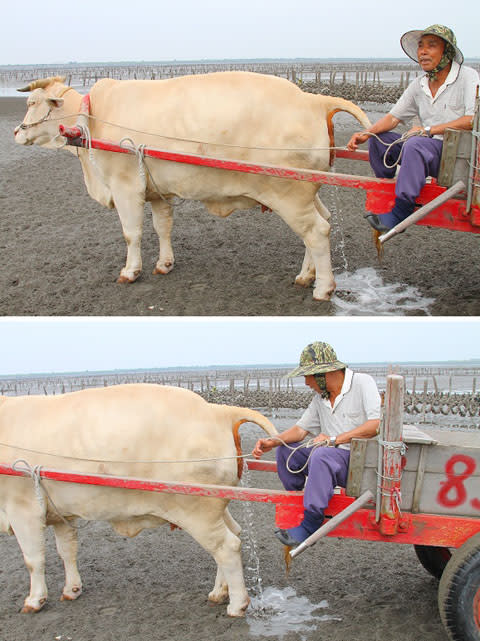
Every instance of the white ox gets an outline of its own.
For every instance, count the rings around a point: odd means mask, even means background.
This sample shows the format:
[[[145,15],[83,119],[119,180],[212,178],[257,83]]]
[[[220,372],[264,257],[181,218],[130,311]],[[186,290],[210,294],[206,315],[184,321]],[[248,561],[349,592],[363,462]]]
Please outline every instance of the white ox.
[[[132,139],[135,144],[244,161],[321,170],[328,170],[332,135],[331,118],[336,111],[348,111],[366,128],[370,123],[364,112],[352,102],[340,98],[306,93],[289,81],[272,76],[243,72],[224,72],[154,81],[119,81],[104,79],[95,83],[90,92],[91,107],[90,130],[92,137],[118,142],[125,137]],[[140,174],[136,157],[94,150],[92,163],[86,150],[78,150],[88,194],[104,206],[117,208],[127,246],[127,260],[120,273],[119,282],[134,282],[142,270],[140,245],[145,201],[151,201],[154,227],[159,237],[160,251],[154,274],[166,274],[173,268],[174,256],[170,237],[173,219],[171,201],[174,196],[202,201],[212,214],[225,217],[237,209],[245,209],[260,204],[276,212],[305,243],[305,258],[295,283],[307,287],[315,281],[313,298],[328,301],[335,287],[330,258],[328,211],[316,195],[317,184],[149,159],[146,177]],[[79,112],[82,96],[56,77],[33,82],[20,91],[33,91],[28,99],[28,110],[23,123],[14,131],[19,144],[53,145],[60,122],[72,126],[77,118],[65,118]]]
[[[15,459],[26,459],[31,467],[41,465],[47,468],[180,482],[234,485],[238,483],[237,454],[239,450],[238,425],[246,420],[257,424],[272,436],[277,433],[270,421],[254,410],[208,403],[195,393],[179,388],[158,385],[134,384],[86,390],[53,397],[0,397],[0,462],[12,464]],[[31,589],[24,603],[23,612],[37,612],[46,602],[44,531],[46,526],[53,525],[58,550],[65,567],[65,583],[62,600],[74,600],[81,594],[82,585],[77,566],[77,538],[74,523],[76,518],[107,521],[123,536],[136,536],[142,529],[155,527],[168,522],[185,529],[217,562],[217,578],[209,599],[220,604],[230,599],[227,611],[230,616],[242,616],[249,602],[244,583],[240,550],[239,527],[229,513],[227,499],[131,490],[42,480],[39,497],[31,478],[0,475],[0,531],[15,534],[30,573]]]

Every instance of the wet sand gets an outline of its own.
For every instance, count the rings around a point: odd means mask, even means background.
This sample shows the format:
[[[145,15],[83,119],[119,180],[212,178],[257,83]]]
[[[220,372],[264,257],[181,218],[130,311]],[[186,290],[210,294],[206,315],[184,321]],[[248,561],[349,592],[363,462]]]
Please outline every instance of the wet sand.
[[[213,218],[199,202],[185,201],[176,206],[173,234],[176,266],[168,276],[152,276],[158,245],[147,204],[143,242],[144,272],[134,285],[122,285],[115,283],[127,252],[116,212],[102,207],[88,196],[78,160],[68,152],[15,145],[12,132],[24,117],[25,98],[1,98],[0,103],[0,246],[3,268],[0,272],[0,315],[199,315],[306,315],[379,314],[375,305],[356,313],[355,305],[346,312],[334,302],[319,303],[312,300],[312,289],[297,288],[293,283],[303,258],[303,244],[275,213],[261,213],[260,207],[232,214],[228,219]],[[379,264],[369,228],[363,219],[365,192],[344,188],[323,187],[320,196],[332,213],[332,260],[336,276],[343,284],[339,295],[349,301],[349,280],[342,281],[342,273],[371,268],[387,285],[398,283],[400,291],[410,285],[418,289],[419,296],[435,299],[427,312],[436,315],[480,315],[480,286],[474,266],[479,253],[480,240],[477,235],[416,227],[388,243],[383,261]],[[336,118],[336,144],[344,144],[358,124],[349,115],[339,114]],[[336,170],[348,173],[366,173],[370,171],[366,163],[338,160]],[[422,309],[405,311],[392,305],[389,314],[426,314]]]

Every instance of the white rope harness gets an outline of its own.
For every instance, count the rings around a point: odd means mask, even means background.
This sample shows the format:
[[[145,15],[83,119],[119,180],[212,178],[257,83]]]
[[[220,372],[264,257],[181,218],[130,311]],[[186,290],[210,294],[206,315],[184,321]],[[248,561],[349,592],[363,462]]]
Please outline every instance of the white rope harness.
[[[42,466],[37,464],[33,469],[25,459],[17,459],[12,465],[12,469],[31,477],[33,479],[35,495],[42,509],[46,514],[48,503],[49,502],[53,509],[53,511],[61,520],[67,526],[72,529],[77,530],[87,526],[88,522],[78,525],[69,522],[60,512],[56,506],[42,481],[40,474]]]
[[[183,459],[137,460],[131,460],[127,459],[117,460],[99,459],[76,457],[55,453],[31,449],[15,445],[0,443],[0,447],[4,447],[24,452],[57,458],[60,458],[75,461],[110,464],[170,464],[187,463],[206,462],[224,460],[235,460],[247,458],[252,455],[252,452],[246,454],[223,457],[212,457],[189,459]]]
[[[81,116],[123,131],[141,134],[146,136],[158,138],[176,142],[184,142],[199,145],[232,148],[243,150],[273,151],[276,152],[281,151],[304,152],[320,151],[341,150],[345,150],[346,146],[322,147],[304,147],[294,148],[272,147],[264,147],[260,146],[256,147],[245,146],[226,143],[204,141],[193,139],[179,138],[156,133],[152,133],[137,129],[116,124],[99,118],[90,114],[78,113],[67,114],[60,117],[52,118],[48,118],[48,122],[60,122],[70,118]],[[25,126],[19,125],[20,128],[32,127],[45,121],[47,117],[40,121]],[[82,129],[83,125],[75,125]]]

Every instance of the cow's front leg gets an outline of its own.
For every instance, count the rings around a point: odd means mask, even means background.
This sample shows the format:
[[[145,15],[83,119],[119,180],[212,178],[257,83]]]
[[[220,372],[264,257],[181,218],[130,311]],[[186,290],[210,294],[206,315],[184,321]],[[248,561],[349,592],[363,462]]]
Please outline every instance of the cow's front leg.
[[[26,566],[30,575],[30,592],[24,602],[21,613],[34,613],[39,611],[45,604],[48,594],[45,578],[45,544],[44,531],[45,527],[44,520],[36,514],[37,510],[22,510],[18,505],[8,514],[10,523],[22,552]]]
[[[123,233],[127,246],[127,257],[125,267],[122,268],[117,282],[122,283],[130,283],[135,281],[139,277],[142,268],[141,245],[144,211],[144,202],[138,193],[132,189],[128,189],[128,185],[120,185],[112,188],[116,208],[121,222]]]
[[[167,274],[173,269],[174,263],[174,255],[171,243],[171,231],[173,223],[173,210],[170,204],[163,200],[156,200],[151,202],[152,210],[153,226],[158,236],[159,242],[159,258],[154,269],[153,274]]]
[[[76,599],[82,594],[82,584],[77,565],[77,551],[78,547],[77,530],[71,526],[64,523],[58,523],[53,526],[55,535],[57,550],[64,564],[65,574],[65,584],[61,598],[61,600],[71,601]]]

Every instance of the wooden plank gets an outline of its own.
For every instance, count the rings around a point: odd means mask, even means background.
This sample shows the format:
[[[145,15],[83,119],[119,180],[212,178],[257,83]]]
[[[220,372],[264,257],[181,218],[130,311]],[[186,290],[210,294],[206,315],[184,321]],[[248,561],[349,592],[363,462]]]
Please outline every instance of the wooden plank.
[[[420,447],[420,453],[419,457],[416,477],[411,509],[414,513],[419,511],[419,506],[420,500],[425,474],[427,446],[424,445]]]
[[[346,493],[350,496],[359,497],[361,493],[361,487],[367,449],[367,439],[355,439],[355,443],[352,442],[350,455],[349,468],[347,482]]]
[[[432,445],[409,444],[406,456],[406,464],[402,472],[401,492],[402,496],[401,511],[411,511],[433,514],[480,517],[480,447],[464,445],[466,433],[462,433],[462,444]],[[357,479],[356,491],[361,493],[376,486],[377,449],[375,440],[368,440],[365,455],[365,466],[359,488]],[[452,443],[455,439],[454,434],[445,435],[445,441]],[[477,443],[477,435],[472,433],[473,439]],[[421,477],[423,467],[423,480],[420,485]]]

